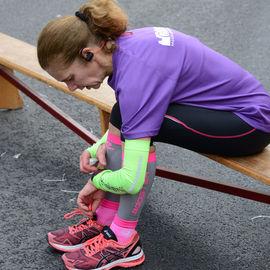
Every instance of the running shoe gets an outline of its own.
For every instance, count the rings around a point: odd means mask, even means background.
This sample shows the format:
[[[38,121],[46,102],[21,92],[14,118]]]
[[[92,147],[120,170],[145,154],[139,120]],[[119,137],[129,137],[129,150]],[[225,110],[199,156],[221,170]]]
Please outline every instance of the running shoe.
[[[140,241],[138,233],[135,231],[130,240],[127,244],[119,244],[115,235],[111,229],[107,226],[105,226],[102,231],[100,235],[88,241],[86,246],[76,251],[69,253],[65,253],[62,257],[67,269],[72,270],[108,270],[115,267],[125,267],[123,268],[133,267],[143,263],[145,257]]]
[[[85,245],[88,240],[93,238],[100,234],[104,226],[104,225],[98,223],[95,215],[94,218],[90,219],[85,218],[81,220],[78,224],[71,226],[65,229],[62,229],[51,232],[48,233],[48,241],[51,246],[60,251],[66,252],[70,252],[79,249]],[[81,210],[77,209],[72,212],[65,215],[64,218],[68,219],[76,215],[81,215]]]

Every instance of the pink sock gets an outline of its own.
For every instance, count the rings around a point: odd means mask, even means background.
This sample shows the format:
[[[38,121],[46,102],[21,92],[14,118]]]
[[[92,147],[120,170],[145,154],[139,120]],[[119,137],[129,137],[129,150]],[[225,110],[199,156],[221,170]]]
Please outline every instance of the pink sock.
[[[138,222],[138,220],[136,221],[127,221],[120,218],[116,215],[110,227],[110,228],[115,234],[117,238],[118,242],[118,243],[123,244],[129,242],[130,239],[134,232]]]
[[[105,225],[110,225],[112,222],[117,212],[119,206],[119,202],[114,202],[104,199],[103,200],[98,208],[96,212],[97,216],[97,221],[102,224]]]

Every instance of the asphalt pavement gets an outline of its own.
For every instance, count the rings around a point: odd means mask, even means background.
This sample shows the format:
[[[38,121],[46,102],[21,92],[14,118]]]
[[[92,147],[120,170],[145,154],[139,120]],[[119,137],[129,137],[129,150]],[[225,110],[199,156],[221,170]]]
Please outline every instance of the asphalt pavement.
[[[76,207],[76,195],[89,177],[79,172],[79,155],[87,147],[86,143],[27,97],[23,94],[24,108],[17,110],[0,110],[0,269],[7,270],[65,269],[60,254],[50,249],[46,240],[46,233],[75,223],[79,219],[64,220],[63,215]],[[133,269],[147,270],[270,270],[270,209],[269,205],[248,200],[157,177],[142,215],[137,229],[142,239],[146,260],[144,264]],[[266,89],[270,90],[270,15],[270,1],[266,0],[171,0],[147,0],[141,1],[119,0],[120,5],[125,9],[130,18],[129,23],[131,28],[150,26],[164,26],[173,28],[197,37],[207,45],[227,56],[252,73],[260,80]],[[0,0],[0,31],[14,37],[35,45],[40,31],[46,23],[57,17],[73,13],[85,1],[73,0]],[[270,192],[269,186],[243,175],[192,152],[164,144],[158,144],[158,165],[226,182]],[[42,83],[17,73],[27,84],[54,103],[73,118],[96,135],[100,137],[98,110],[89,105]]]

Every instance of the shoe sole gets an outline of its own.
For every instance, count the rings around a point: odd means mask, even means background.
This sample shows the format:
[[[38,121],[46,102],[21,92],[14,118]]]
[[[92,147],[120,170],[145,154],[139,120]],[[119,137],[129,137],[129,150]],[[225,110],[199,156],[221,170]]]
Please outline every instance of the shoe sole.
[[[109,270],[115,267],[121,267],[126,268],[133,267],[139,265],[143,263],[145,259],[145,256],[143,250],[141,249],[140,253],[134,256],[118,260],[104,266],[98,268],[86,269],[89,270]],[[81,270],[83,269],[73,268],[66,265],[67,269],[70,270]],[[84,270],[86,270],[85,268]]]
[[[66,252],[72,252],[78,250],[86,245],[86,242],[81,244],[70,246],[66,246],[58,244],[51,242],[48,243],[55,249],[59,251]]]

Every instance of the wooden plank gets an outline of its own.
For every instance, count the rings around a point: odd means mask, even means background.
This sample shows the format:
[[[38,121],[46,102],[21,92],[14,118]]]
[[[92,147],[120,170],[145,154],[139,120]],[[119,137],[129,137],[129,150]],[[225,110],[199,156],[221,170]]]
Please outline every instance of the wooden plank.
[[[240,157],[236,157],[228,158],[220,156],[214,155],[209,155],[205,154],[203,155],[207,157],[224,165],[260,181],[266,184],[270,185],[270,145],[268,145],[264,150],[262,153],[257,154],[248,156]]]
[[[18,109],[23,107],[23,102],[21,97],[16,87],[1,76],[0,77],[0,108],[3,109]],[[10,71],[13,73],[13,72],[11,69]]]
[[[232,185],[218,181],[214,181],[210,179],[204,178],[175,171],[174,170],[161,167],[157,167],[156,172],[157,176],[177,181],[213,190],[220,192],[229,194],[256,201],[265,203],[270,204],[270,192],[263,192],[253,189],[244,188],[236,185]]]
[[[101,136],[103,136],[108,129],[109,125],[110,113],[104,111],[100,109],[99,110],[100,119],[101,131]]]
[[[45,71],[39,65],[36,53],[36,47],[24,42],[11,37],[0,32],[0,64],[10,69],[15,70],[41,81],[58,89],[62,91],[78,98],[88,103],[98,107],[104,111],[110,112],[115,100],[114,92],[108,85],[105,81],[101,86],[101,88],[96,90],[94,89],[89,90],[85,89],[81,91],[82,90],[77,90],[74,92],[69,91],[65,84],[57,81],[53,78]]]

